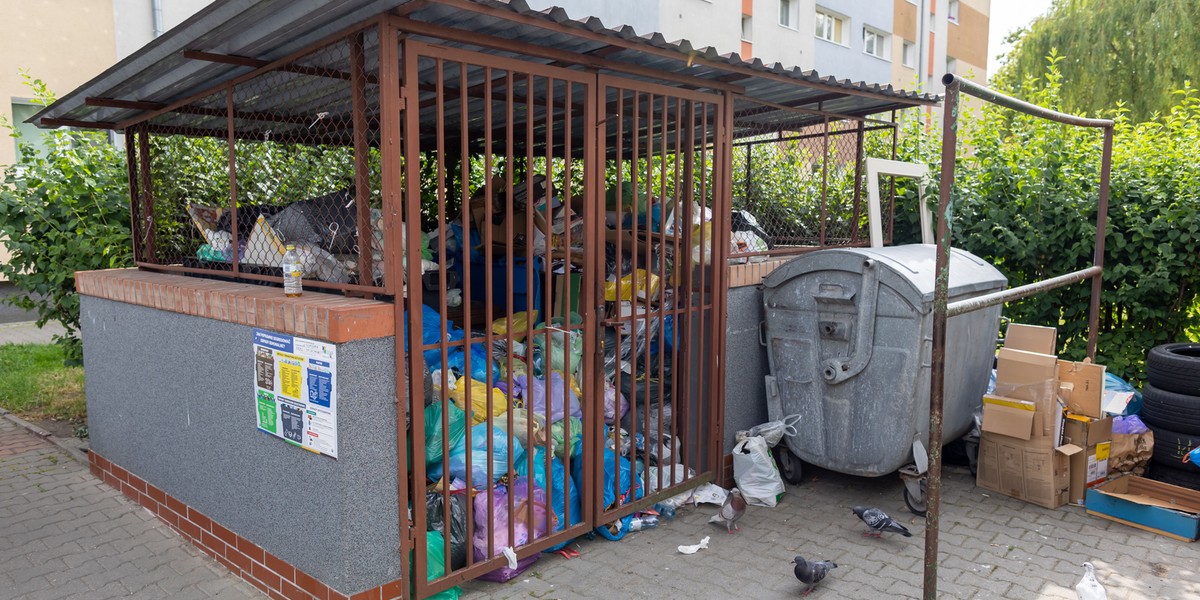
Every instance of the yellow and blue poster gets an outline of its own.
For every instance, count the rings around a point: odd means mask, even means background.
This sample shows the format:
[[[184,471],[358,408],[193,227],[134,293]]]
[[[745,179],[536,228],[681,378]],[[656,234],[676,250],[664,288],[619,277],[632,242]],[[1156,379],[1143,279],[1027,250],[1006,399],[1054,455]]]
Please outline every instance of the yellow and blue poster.
[[[259,430],[316,453],[337,458],[336,369],[336,345],[255,328],[253,340],[257,426]]]

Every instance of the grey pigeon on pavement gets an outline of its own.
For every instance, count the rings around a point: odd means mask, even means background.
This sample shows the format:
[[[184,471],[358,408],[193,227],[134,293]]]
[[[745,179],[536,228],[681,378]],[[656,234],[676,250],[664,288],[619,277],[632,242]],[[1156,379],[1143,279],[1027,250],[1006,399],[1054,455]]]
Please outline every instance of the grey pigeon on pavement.
[[[815,588],[817,584],[826,577],[830,570],[838,566],[834,561],[819,561],[809,562],[801,556],[796,556],[793,562],[795,563],[794,572],[797,579],[808,586],[802,595],[806,596]]]
[[[883,531],[888,531],[901,534],[905,537],[912,537],[912,534],[902,525],[894,520],[881,510],[877,508],[869,507],[856,506],[852,510],[860,519],[870,527],[870,531],[863,534],[866,536],[881,537]]]
[[[740,527],[736,527],[736,521],[741,518],[746,509],[746,502],[738,488],[734,487],[729,493],[723,505],[717,514],[710,518],[709,523],[724,523],[727,528],[727,532],[731,534],[736,531],[740,531]]]
[[[1107,600],[1107,596],[1105,588],[1099,583],[1095,576],[1094,565],[1090,562],[1085,562],[1081,565],[1085,568],[1085,573],[1075,589],[1079,600]]]

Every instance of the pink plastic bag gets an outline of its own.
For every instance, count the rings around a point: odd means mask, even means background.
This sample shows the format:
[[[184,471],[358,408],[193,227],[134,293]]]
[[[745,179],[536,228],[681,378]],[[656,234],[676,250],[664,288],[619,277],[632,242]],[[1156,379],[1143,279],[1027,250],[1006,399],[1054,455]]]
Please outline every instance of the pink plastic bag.
[[[514,538],[509,537],[509,489],[504,486],[496,486],[489,506],[488,493],[477,493],[473,502],[475,527],[472,541],[475,560],[480,561],[488,559],[489,531],[493,550],[491,557],[500,555],[505,547],[517,548],[544,537],[553,529],[554,517],[548,506],[545,489],[533,484],[532,499],[528,495],[530,483],[528,477],[518,477],[511,482],[513,506]],[[516,570],[505,566],[483,575],[480,579],[499,582],[508,581],[528,569],[538,559],[538,554],[519,561]],[[489,524],[489,515],[494,515],[494,521]]]

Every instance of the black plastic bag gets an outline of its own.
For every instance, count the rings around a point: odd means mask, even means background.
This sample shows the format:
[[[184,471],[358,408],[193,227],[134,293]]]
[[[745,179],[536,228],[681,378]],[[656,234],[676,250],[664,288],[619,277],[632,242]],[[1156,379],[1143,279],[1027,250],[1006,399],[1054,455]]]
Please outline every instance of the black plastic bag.
[[[449,534],[450,546],[450,570],[460,569],[466,566],[466,560],[469,547],[467,536],[468,502],[465,491],[449,493],[450,511],[450,530]],[[427,497],[427,530],[441,532],[445,537],[446,533],[443,522],[444,512],[444,496],[438,492],[428,492]],[[429,551],[440,553],[444,550],[440,547]]]

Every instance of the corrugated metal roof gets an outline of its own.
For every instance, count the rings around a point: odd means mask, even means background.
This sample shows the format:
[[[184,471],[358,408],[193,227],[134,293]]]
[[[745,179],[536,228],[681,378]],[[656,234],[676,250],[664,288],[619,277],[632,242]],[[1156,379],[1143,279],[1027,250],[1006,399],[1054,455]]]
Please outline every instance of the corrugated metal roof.
[[[755,107],[745,100],[756,99],[775,104],[813,108],[844,115],[863,116],[915,105],[936,103],[938,98],[875,84],[857,83],[754,59],[746,62],[737,54],[720,54],[711,47],[696,47],[686,40],[671,42],[658,33],[641,36],[628,26],[608,28],[598,19],[571,20],[561,8],[534,11],[522,0],[463,0],[455,3],[449,0],[217,0],[192,17],[29,119],[38,125],[87,124],[111,127],[146,114],[147,108],[88,104],[89,97],[165,105],[212,89],[251,71],[253,67],[185,58],[185,51],[249,57],[265,61],[277,60],[375,16],[400,7],[411,10],[408,19],[579,54],[605,49],[604,59],[714,82],[731,82],[745,91],[734,111]],[[223,118],[173,114],[163,125],[223,128]],[[795,122],[795,116],[764,115],[764,110],[745,123]],[[295,74],[279,76],[280,85],[308,86]],[[193,103],[223,110],[223,96]],[[475,47],[464,43],[455,45],[492,54],[507,54],[494,48]],[[296,97],[318,95],[318,90],[310,89]]]

